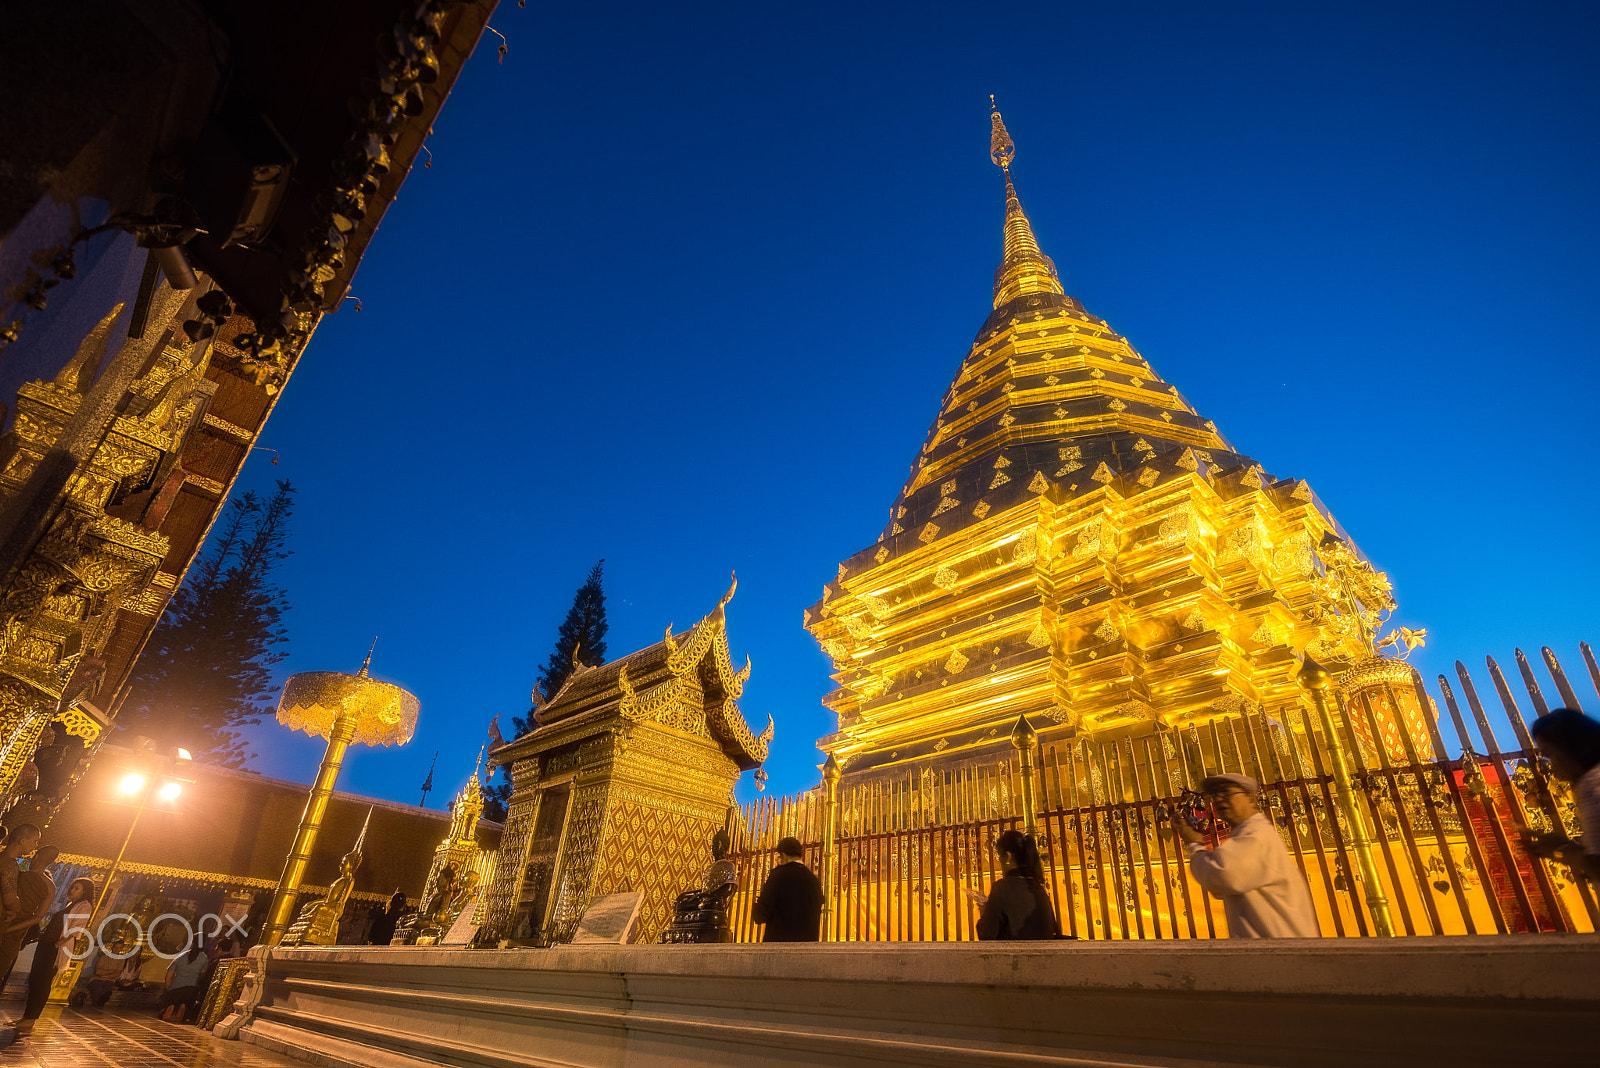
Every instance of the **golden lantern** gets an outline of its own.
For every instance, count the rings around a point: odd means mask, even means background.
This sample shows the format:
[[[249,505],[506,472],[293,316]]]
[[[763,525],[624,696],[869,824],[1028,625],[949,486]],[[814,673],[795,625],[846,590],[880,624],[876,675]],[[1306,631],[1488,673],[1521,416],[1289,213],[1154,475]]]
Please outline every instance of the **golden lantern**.
[[[328,743],[275,895],[261,943],[275,944],[287,928],[293,915],[296,896],[347,748],[353,742],[366,745],[404,745],[413,737],[420,709],[418,698],[402,688],[369,677],[371,650],[357,673],[313,672],[295,674],[286,681],[277,711],[278,721],[287,727],[327,739]]]

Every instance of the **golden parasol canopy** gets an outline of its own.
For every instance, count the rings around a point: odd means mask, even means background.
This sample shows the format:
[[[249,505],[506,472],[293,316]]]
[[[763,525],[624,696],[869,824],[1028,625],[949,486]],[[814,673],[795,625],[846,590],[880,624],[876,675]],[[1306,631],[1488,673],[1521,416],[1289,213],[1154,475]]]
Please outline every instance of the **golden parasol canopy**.
[[[389,746],[406,744],[413,736],[420,711],[420,702],[414,695],[398,686],[370,678],[369,673],[371,652],[357,674],[327,671],[299,673],[286,680],[277,711],[277,721],[291,729],[326,738],[330,737],[336,721],[343,715],[353,720],[354,734],[350,740],[356,744]]]

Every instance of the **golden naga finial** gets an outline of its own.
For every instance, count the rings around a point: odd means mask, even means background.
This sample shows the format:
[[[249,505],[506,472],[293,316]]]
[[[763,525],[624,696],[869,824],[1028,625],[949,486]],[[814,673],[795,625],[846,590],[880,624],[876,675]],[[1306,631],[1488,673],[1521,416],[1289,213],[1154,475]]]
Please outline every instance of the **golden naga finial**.
[[[996,110],[991,111],[991,158],[995,164],[1007,170],[1015,154],[1015,146],[1004,124],[1001,114]],[[993,107],[993,95],[990,101]]]

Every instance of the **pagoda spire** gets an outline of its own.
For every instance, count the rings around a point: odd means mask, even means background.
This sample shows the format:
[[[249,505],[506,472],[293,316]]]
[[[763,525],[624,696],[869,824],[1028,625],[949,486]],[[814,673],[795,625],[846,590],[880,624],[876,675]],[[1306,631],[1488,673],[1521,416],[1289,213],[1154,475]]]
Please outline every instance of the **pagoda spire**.
[[[1024,294],[1039,293],[1064,294],[1053,261],[1042,252],[1018,198],[1010,170],[1016,148],[997,109],[991,111],[991,159],[1003,171],[1006,201],[1005,205],[1003,260],[995,275],[993,305],[996,309]]]

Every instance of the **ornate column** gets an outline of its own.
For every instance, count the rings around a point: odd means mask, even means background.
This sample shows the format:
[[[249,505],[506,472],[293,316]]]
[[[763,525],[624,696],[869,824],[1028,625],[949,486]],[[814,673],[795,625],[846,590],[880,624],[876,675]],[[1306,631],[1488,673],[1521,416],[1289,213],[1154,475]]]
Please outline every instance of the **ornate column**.
[[[1339,805],[1350,828],[1351,850],[1355,855],[1365,889],[1366,902],[1377,935],[1388,937],[1394,934],[1393,922],[1373,854],[1373,833],[1365,812],[1354,796],[1347,754],[1339,738],[1339,732],[1328,706],[1328,692],[1334,688],[1334,680],[1328,671],[1307,654],[1298,678],[1301,684],[1310,691],[1327,744]]]
[[[823,941],[836,941],[837,854],[836,835],[838,808],[838,786],[842,770],[831,753],[822,771],[822,785],[823,793],[821,879],[824,899],[823,910]]]

